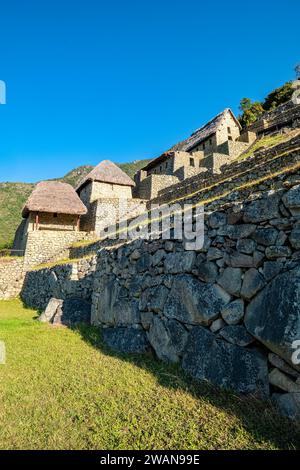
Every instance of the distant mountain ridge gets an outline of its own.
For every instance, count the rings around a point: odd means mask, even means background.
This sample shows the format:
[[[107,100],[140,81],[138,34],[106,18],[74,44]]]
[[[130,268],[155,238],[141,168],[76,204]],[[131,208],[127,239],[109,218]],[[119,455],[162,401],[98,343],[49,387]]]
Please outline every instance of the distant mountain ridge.
[[[6,248],[11,246],[14,238],[15,231],[21,220],[21,212],[22,208],[35,185],[32,183],[25,183],[19,182],[15,183],[5,182],[0,184],[0,249]],[[71,184],[74,188],[94,167],[90,165],[83,165],[72,170],[63,177],[56,179]],[[139,160],[133,162],[118,164],[119,167],[132,178],[137,171],[147,164],[151,160]]]

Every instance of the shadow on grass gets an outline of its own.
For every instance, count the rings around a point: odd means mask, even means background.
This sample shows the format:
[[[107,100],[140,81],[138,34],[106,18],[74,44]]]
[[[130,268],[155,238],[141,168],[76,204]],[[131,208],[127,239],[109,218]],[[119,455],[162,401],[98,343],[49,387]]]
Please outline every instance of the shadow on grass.
[[[280,449],[300,449],[300,426],[279,415],[275,408],[270,401],[266,401],[260,400],[254,397],[244,396],[236,396],[232,392],[219,389],[205,382],[200,383],[190,377],[181,369],[179,365],[167,364],[155,358],[151,353],[147,354],[124,354],[113,351],[102,341],[102,333],[100,328],[80,324],[72,329],[78,332],[85,341],[105,354],[125,361],[143,369],[152,374],[157,380],[160,385],[172,389],[180,389],[191,394],[195,398],[200,398],[221,410],[233,415],[239,418],[244,428],[252,435],[254,440],[259,441],[266,440],[270,442]]]

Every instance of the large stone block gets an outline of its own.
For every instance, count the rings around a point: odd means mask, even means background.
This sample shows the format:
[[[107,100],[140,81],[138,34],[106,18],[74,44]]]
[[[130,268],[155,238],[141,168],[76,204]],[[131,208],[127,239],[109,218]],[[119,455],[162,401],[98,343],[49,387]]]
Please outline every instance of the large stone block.
[[[192,330],[189,336],[183,357],[182,366],[190,375],[199,380],[207,381],[218,386],[232,390],[239,393],[248,394],[254,394],[265,396],[269,394],[267,361],[261,354],[254,350],[249,350],[226,342],[222,340],[217,340],[215,335],[208,330],[200,326],[196,326]]]
[[[242,270],[239,268],[235,268],[227,267],[223,272],[217,281],[220,286],[224,288],[226,292],[235,296],[239,296],[242,280]]]
[[[104,323],[108,325],[128,325],[140,322],[140,313],[138,307],[138,301],[134,299],[127,299],[124,295],[121,287],[115,279],[103,279],[99,288],[100,295],[97,303],[97,307],[92,309],[92,324],[96,325]]]
[[[272,351],[284,359],[295,368],[300,370],[300,366],[292,363],[293,347],[293,342],[300,339],[300,265],[292,270],[279,275],[252,300],[247,309],[244,321],[248,331]]]
[[[184,323],[193,324],[198,324],[208,325],[216,318],[224,307],[231,299],[230,295],[224,291],[221,287],[215,284],[207,284],[200,281],[189,275],[178,275],[175,279],[166,301],[164,309],[164,314],[166,317],[176,319]]]
[[[290,210],[292,214],[296,216],[300,214],[300,185],[297,185],[292,188],[284,195],[282,199],[285,206],[286,207]]]
[[[186,343],[188,335],[187,330],[178,322],[174,320],[161,319],[156,316],[153,319],[148,336],[149,341],[159,358],[167,362],[178,362]]]
[[[126,353],[144,353],[148,351],[149,345],[145,332],[141,330],[133,328],[128,328],[120,327],[118,328],[107,328],[103,329],[103,339],[106,344],[112,349],[119,352]]]
[[[243,220],[247,223],[256,223],[272,219],[279,218],[280,215],[278,206],[279,206],[280,195],[276,194],[270,194],[266,197],[252,202],[245,207]]]
[[[196,255],[194,251],[188,251],[184,252],[171,253],[166,256],[164,263],[165,272],[173,274],[184,272],[190,272],[192,269],[196,259]]]

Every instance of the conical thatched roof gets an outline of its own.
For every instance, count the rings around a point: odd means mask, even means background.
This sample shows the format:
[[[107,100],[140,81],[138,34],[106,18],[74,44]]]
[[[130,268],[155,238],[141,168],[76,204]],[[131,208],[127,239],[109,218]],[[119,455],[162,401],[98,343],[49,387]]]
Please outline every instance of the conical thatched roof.
[[[112,162],[108,160],[104,160],[94,168],[79,184],[76,189],[78,191],[90,181],[97,181],[106,183],[115,184],[126,186],[134,186],[134,183],[132,179],[116,165]]]
[[[44,181],[39,183],[38,183],[28,199],[23,209],[22,213],[23,217],[27,217],[30,212],[39,212],[58,213],[76,215],[82,215],[87,213],[87,210],[72,186],[66,183],[55,181]]]

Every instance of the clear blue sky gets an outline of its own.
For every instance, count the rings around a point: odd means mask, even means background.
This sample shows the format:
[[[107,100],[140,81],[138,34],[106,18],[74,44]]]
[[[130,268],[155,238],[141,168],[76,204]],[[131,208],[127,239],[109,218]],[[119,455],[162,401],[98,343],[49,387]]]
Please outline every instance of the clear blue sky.
[[[7,83],[7,104],[0,107],[0,181],[34,181],[62,176],[71,169],[82,164],[96,164],[103,159],[110,159],[116,162],[155,157],[226,107],[230,107],[237,113],[240,99],[245,96],[260,100],[272,89],[293,78],[293,66],[300,61],[299,32],[300,0],[209,1],[191,0],[117,0],[113,1],[95,0],[11,0],[0,5],[0,79]]]

